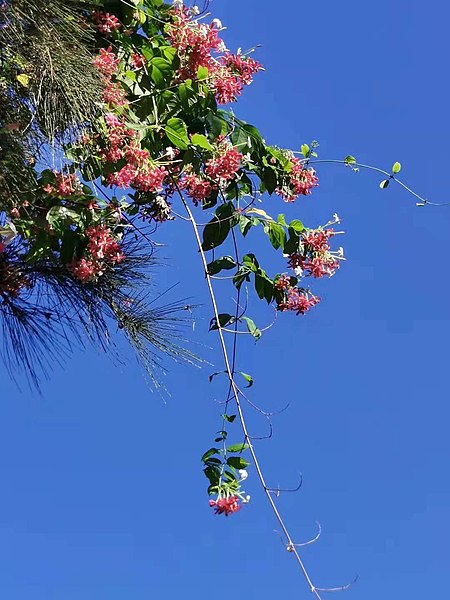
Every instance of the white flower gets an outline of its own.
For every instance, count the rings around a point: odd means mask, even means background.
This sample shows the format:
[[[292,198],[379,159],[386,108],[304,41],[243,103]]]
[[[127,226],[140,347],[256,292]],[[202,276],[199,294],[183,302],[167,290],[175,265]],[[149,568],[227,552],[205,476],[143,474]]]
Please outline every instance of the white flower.
[[[248,472],[244,469],[239,469],[238,472],[239,476],[241,481],[245,481],[246,480],[248,476]]]
[[[183,4],[183,0],[173,0],[173,2],[172,3],[175,8],[182,8]]]
[[[211,24],[219,30],[223,28],[222,23],[219,19],[215,18],[216,19],[213,19]]]
[[[224,42],[222,41],[221,40],[218,46],[218,50],[220,53],[224,53],[228,50]]]
[[[249,502],[251,498],[250,494],[249,496],[248,494],[242,501],[243,504],[249,503]]]
[[[298,266],[293,269],[295,274],[298,278],[301,278],[303,275],[303,269],[299,266]]]
[[[200,11],[197,5],[190,7],[190,14],[193,15],[197,15],[201,12]]]
[[[171,160],[173,160],[175,157],[175,152],[173,148],[171,147],[167,147],[166,150],[165,155]]]

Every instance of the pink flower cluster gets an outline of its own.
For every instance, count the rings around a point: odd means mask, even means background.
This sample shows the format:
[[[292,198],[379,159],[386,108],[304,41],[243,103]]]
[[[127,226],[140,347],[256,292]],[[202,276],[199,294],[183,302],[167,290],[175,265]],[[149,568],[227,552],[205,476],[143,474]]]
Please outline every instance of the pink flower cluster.
[[[248,85],[252,82],[254,74],[264,68],[260,63],[249,57],[245,57],[239,54],[235,55],[228,53],[219,59],[220,66],[213,72],[213,82],[216,98],[219,104],[227,104],[234,101],[242,92],[244,86]]]
[[[97,29],[100,33],[104,34],[108,34],[117,31],[121,26],[120,22],[115,15],[111,15],[110,13],[101,11],[93,11],[93,20],[97,25]]]
[[[184,189],[186,193],[193,201],[195,205],[203,202],[209,198],[213,192],[217,192],[220,189],[226,187],[227,183],[234,179],[239,169],[242,156],[225,138],[222,137],[217,139],[213,158],[206,161],[204,172],[203,174],[195,174],[189,167],[184,171],[183,176],[179,183],[180,189]]]
[[[320,228],[315,230],[309,229],[302,234],[300,248],[298,252],[294,253],[289,256],[288,265],[300,276],[307,275],[311,275],[316,278],[321,278],[325,276],[331,277],[340,266],[338,256],[343,257],[338,253],[334,253],[330,251],[329,238],[333,237],[335,233],[333,229],[326,229]]]
[[[219,154],[215,157],[207,161],[205,167],[205,174],[210,178],[218,182],[218,183],[230,181],[234,178],[239,168],[241,159],[243,155],[225,141],[221,141],[218,148]]]
[[[218,497],[217,500],[209,500],[210,507],[214,507],[215,514],[225,514],[226,517],[240,510],[241,506],[239,503],[239,497],[235,495],[232,495],[228,497]]]
[[[130,58],[130,61],[133,67],[137,69],[143,68],[147,61],[146,60],[145,56],[139,53],[133,53]]]
[[[292,286],[290,286],[285,289],[284,297],[282,301],[278,302],[277,308],[281,311],[294,311],[297,315],[304,314],[320,302],[320,298],[311,294],[304,289]]]
[[[42,188],[45,192],[49,194],[67,197],[73,195],[82,193],[81,183],[75,174],[69,174],[65,175],[62,173],[55,173],[55,180],[53,185],[49,183]]]
[[[218,58],[212,55],[226,51],[225,46],[218,34],[222,26],[215,19],[208,26],[192,18],[191,14],[185,7],[176,6],[173,10],[174,25],[170,26],[168,34],[171,43],[177,50],[181,63],[178,75],[181,80],[190,79],[196,79],[199,67],[206,67],[208,71],[208,78],[218,102],[224,104],[235,101],[236,97],[240,95],[244,86],[251,84],[253,74],[262,69],[262,65],[253,59],[238,54],[234,55],[228,52]]]
[[[179,183],[180,189],[184,189],[186,193],[192,200],[196,206],[200,203],[202,203],[209,198],[214,191],[217,191],[217,187],[213,186],[211,182],[194,173],[189,170],[185,170],[183,177]]]
[[[101,48],[98,55],[93,59],[92,63],[97,69],[104,78],[109,78],[117,72],[120,60],[112,51],[112,46],[109,46],[107,49]]]
[[[121,263],[124,257],[117,239],[112,235],[110,229],[101,225],[88,227],[85,232],[89,240],[87,247],[88,257],[74,260],[70,263],[69,268],[72,273],[77,279],[83,283],[90,282],[96,279],[103,274],[107,266]]]
[[[288,202],[294,202],[299,195],[308,195],[312,193],[312,188],[318,186],[318,178],[316,177],[315,170],[311,168],[305,168],[300,158],[292,158],[291,161],[292,168],[288,175],[288,180],[286,184],[276,189],[276,193],[283,197]]]
[[[192,19],[187,9],[183,6],[173,8],[174,25],[170,27],[168,33],[171,44],[177,49],[181,62],[179,73],[180,79],[196,78],[199,67],[206,67],[209,71],[213,71],[216,66],[216,61],[212,55],[213,51],[218,52],[223,45],[222,41],[218,35],[218,30],[214,22],[209,25],[203,24]]]
[[[105,85],[102,96],[103,101],[113,107],[122,107],[128,104],[127,98],[125,92],[119,83],[113,81],[112,77],[117,73],[120,60],[112,51],[112,47],[110,46],[106,49],[101,48],[98,55],[93,59],[93,63],[99,72]]]

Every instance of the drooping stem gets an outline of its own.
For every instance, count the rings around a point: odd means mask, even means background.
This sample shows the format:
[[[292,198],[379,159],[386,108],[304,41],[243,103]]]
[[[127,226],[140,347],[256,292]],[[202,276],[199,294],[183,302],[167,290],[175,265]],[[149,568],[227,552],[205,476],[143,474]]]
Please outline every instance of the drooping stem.
[[[370,170],[382,174],[387,178],[394,181],[396,183],[406,191],[417,199],[419,205],[442,206],[446,206],[450,205],[450,202],[438,203],[431,202],[421,196],[415,192],[393,174],[381,168],[356,162],[349,162],[344,160],[332,159],[319,159],[315,160],[305,159],[305,164],[311,165],[322,164],[338,164],[348,166],[354,168]]]
[[[208,272],[206,256],[203,250],[198,227],[193,214],[180,191],[179,192],[180,197],[192,226],[195,238],[200,255],[215,319],[216,319],[218,335],[226,372],[229,382],[233,399],[235,403],[241,427],[253,461],[257,474],[266,496],[278,522],[286,538],[286,547],[289,552],[293,554],[311,591],[318,600],[321,600],[318,588],[314,585],[308,572],[297,550],[290,533],[278,509],[277,505],[267,484],[250,436],[249,435],[246,420],[240,399],[240,395],[239,390],[234,379],[234,374],[223,332],[220,325],[219,312],[216,298],[211,277]]]

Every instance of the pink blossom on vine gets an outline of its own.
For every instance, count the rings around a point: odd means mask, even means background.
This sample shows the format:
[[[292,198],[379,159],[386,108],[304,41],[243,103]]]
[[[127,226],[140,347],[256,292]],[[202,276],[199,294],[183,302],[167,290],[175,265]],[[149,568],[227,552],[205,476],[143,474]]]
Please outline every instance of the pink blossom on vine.
[[[109,81],[105,86],[102,96],[103,101],[109,105],[119,107],[124,106],[128,104],[125,91],[123,89],[120,84]]]
[[[209,505],[214,508],[215,514],[225,514],[226,517],[240,510],[241,506],[239,503],[239,496],[234,495],[227,497],[218,497],[217,500],[209,500]]]
[[[241,159],[243,155],[236,150],[232,145],[223,150],[219,149],[220,154],[214,158],[206,161],[205,172],[207,176],[214,180],[229,181],[234,178],[239,168]]]
[[[120,59],[112,52],[112,48],[110,45],[107,49],[101,48],[98,55],[93,60],[93,64],[97,69],[104,77],[109,78],[117,72]]]
[[[285,274],[282,274],[274,284],[275,289],[280,290],[285,290],[289,288],[291,284],[290,283],[290,277]]]
[[[218,189],[209,181],[194,173],[186,172],[185,173],[179,184],[180,188],[186,191],[186,193],[193,201],[195,205],[203,202],[210,197],[213,192]]]
[[[53,184],[48,183],[42,188],[46,193],[56,195],[67,197],[72,195],[81,193],[81,183],[75,174],[69,174],[65,175],[62,173],[55,173],[55,180]]]
[[[293,202],[300,195],[307,195],[311,194],[313,188],[318,186],[318,179],[316,176],[314,169],[305,167],[300,159],[296,158],[291,158],[291,170],[288,174],[288,180],[286,184],[276,189],[276,193],[283,197],[288,202]]]
[[[262,64],[252,58],[243,56],[240,54],[227,53],[220,58],[220,62],[232,73],[238,78],[243,85],[250,85],[253,79],[254,74],[263,69]]]
[[[78,260],[73,260],[69,265],[69,269],[76,279],[83,283],[86,283],[94,280],[103,273],[103,268],[102,264],[92,260],[82,258]]]
[[[283,311],[294,311],[297,315],[304,314],[320,302],[320,298],[309,293],[303,289],[295,287],[290,287],[287,291],[284,298],[277,306],[278,310]]]
[[[212,71],[216,66],[216,60],[211,56],[212,51],[219,51],[223,44],[222,40],[219,38],[217,24],[213,22],[209,25],[204,24],[192,19],[187,9],[182,6],[174,6],[173,11],[174,24],[169,28],[168,35],[171,43],[176,49],[181,61],[179,75],[181,79],[196,78],[199,67],[205,67]]]
[[[322,252],[328,251],[330,248],[328,240],[336,234],[333,229],[329,228],[330,229],[309,229],[302,233],[302,238],[303,244],[308,247],[315,251]]]
[[[145,56],[139,53],[133,53],[130,58],[131,63],[134,68],[138,69],[143,68],[146,63],[147,62]]]
[[[93,20],[97,25],[97,29],[100,33],[107,34],[117,31],[121,26],[120,22],[115,15],[111,15],[110,13],[101,11],[93,11]]]
[[[139,169],[136,174],[133,184],[136,189],[146,192],[156,192],[162,189],[164,180],[168,174],[164,167],[155,167],[157,166],[144,169]]]
[[[100,225],[98,226],[92,226],[86,229],[85,233],[89,239],[88,247],[87,248],[94,260],[97,261],[105,260],[111,263],[119,263],[125,258],[121,251],[120,246],[116,239],[112,236],[109,228]]]

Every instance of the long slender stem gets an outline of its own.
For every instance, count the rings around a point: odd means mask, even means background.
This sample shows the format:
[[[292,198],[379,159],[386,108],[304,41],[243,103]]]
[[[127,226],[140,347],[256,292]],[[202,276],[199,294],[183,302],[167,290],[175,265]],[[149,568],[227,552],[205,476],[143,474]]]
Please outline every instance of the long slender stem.
[[[393,174],[381,168],[356,162],[349,163],[344,160],[332,159],[323,159],[311,160],[307,159],[308,165],[319,164],[337,164],[369,170],[379,173],[396,182],[401,187],[419,201],[421,205],[440,206],[445,206],[450,205],[450,202],[438,203],[431,202],[421,196],[415,192]]]
[[[214,314],[218,327],[218,334],[227,376],[228,376],[233,398],[235,402],[240,422],[258,477],[277,520],[286,538],[286,547],[290,553],[294,556],[311,591],[318,600],[322,600],[317,588],[313,583],[309,574],[296,548],[289,531],[279,511],[275,501],[267,485],[257,456],[250,437],[248,431],[246,420],[242,407],[239,395],[239,391],[234,379],[234,375],[222,329],[219,320],[219,312],[211,277],[208,272],[206,256],[203,250],[197,224],[194,217],[193,213],[181,194],[180,197],[193,228],[194,234],[199,251]]]

